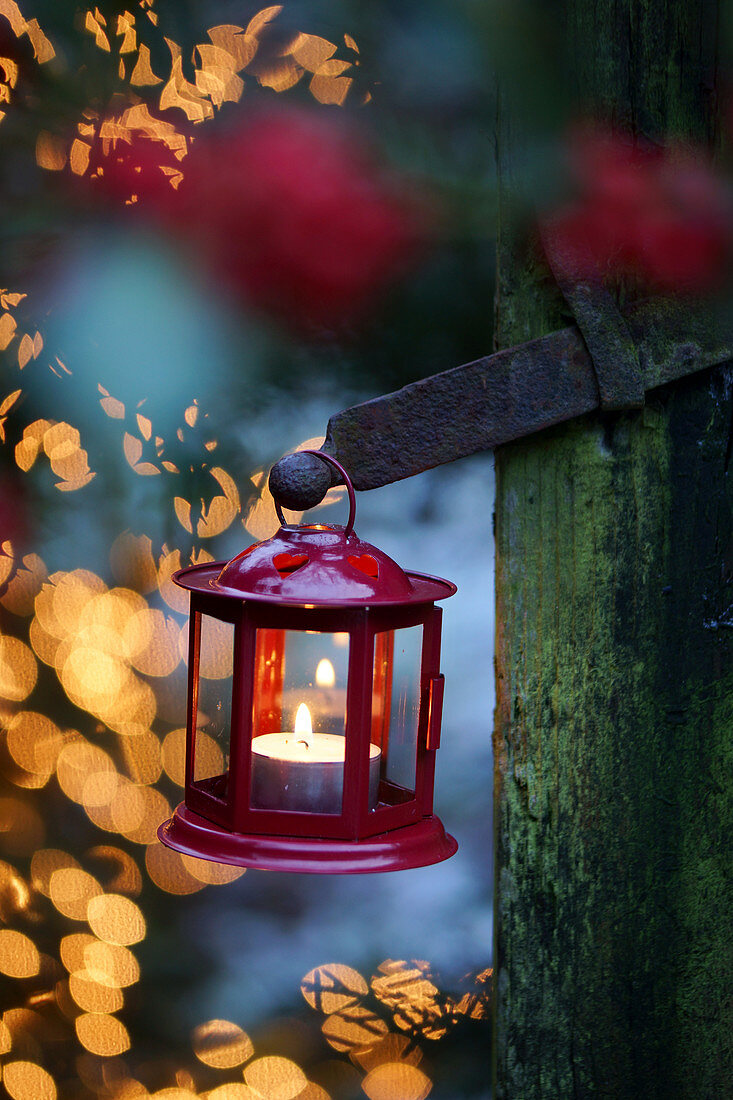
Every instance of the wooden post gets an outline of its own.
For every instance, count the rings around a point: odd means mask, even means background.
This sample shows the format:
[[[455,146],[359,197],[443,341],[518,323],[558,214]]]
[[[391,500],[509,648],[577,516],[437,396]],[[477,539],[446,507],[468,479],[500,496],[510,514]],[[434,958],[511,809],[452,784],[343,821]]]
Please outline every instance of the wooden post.
[[[495,730],[496,902],[495,1100],[566,1100],[584,1097],[713,1100],[733,1097],[733,468],[733,369],[725,365],[655,391],[641,412],[591,416],[498,449],[496,456],[497,705]],[[570,64],[582,99],[603,116],[650,136],[687,135],[710,142],[716,133],[713,106],[716,5],[700,0],[564,0]],[[504,201],[500,231],[497,324],[500,347],[522,342],[561,325],[551,282],[517,251]],[[513,150],[510,126],[499,124],[499,162],[505,198],[511,191]]]

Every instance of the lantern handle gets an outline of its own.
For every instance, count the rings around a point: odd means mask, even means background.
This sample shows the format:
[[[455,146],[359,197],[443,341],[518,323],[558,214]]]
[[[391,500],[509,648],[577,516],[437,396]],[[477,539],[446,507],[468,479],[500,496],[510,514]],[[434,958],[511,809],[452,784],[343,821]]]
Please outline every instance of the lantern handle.
[[[295,453],[312,455],[329,463],[337,470],[346,487],[349,500],[349,517],[344,532],[346,539],[353,533],[356,509],[356,500],[353,485],[349,476],[344,468],[338,461],[328,454],[322,451],[308,449]],[[276,512],[282,526],[287,524],[280,504],[277,498],[273,496]]]

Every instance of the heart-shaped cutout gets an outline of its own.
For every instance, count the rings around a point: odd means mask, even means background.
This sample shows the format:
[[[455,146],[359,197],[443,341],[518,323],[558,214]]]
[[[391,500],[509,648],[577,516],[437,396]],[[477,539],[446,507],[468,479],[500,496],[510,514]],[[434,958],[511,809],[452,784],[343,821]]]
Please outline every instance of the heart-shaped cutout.
[[[379,571],[378,562],[370,555],[364,554],[358,557],[356,556],[349,556],[348,560],[351,565],[370,577],[377,578]]]
[[[293,573],[308,562],[308,555],[291,555],[290,553],[284,552],[273,557],[273,563],[278,572],[283,576]]]

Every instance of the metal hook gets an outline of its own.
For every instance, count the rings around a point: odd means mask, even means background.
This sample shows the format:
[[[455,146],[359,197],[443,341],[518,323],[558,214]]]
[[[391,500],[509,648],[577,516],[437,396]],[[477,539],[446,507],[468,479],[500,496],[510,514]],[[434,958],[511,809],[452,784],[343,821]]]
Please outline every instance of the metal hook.
[[[334,458],[322,451],[306,449],[295,453],[301,455],[305,454],[312,455],[330,464],[338,471],[347,489],[350,509],[347,523],[345,529],[345,537],[348,538],[353,532],[356,508],[356,501],[354,489],[350,478],[343,466]],[[286,524],[281,505],[271,484],[276,512],[282,526]]]

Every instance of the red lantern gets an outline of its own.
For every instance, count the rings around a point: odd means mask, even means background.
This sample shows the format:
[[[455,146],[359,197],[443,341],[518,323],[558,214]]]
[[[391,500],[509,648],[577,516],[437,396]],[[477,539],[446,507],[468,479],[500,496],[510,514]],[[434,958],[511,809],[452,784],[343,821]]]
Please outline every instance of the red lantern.
[[[349,491],[350,515],[346,526],[289,526],[276,503],[282,526],[274,537],[250,547],[227,563],[207,563],[178,571],[173,580],[191,592],[191,612],[185,801],[159,829],[161,842],[183,853],[216,861],[276,870],[343,873],[394,870],[433,864],[452,856],[458,847],[433,812],[434,764],[440,737],[443,679],[439,669],[441,612],[434,604],[457,590],[449,581],[401,569],[388,555],[354,535],[355,495],[347,474],[335,460],[321,452],[312,452],[338,469]]]

